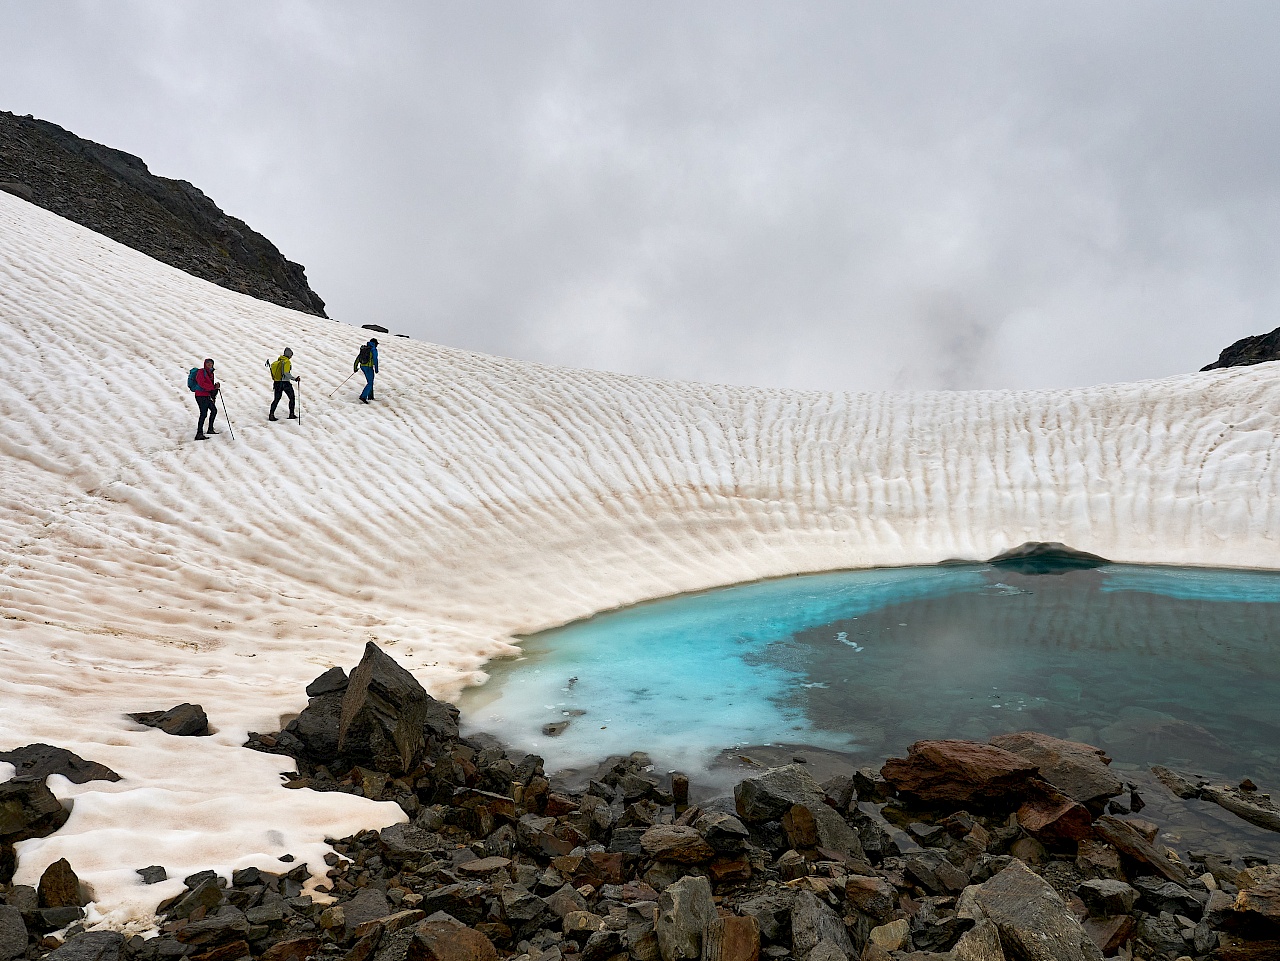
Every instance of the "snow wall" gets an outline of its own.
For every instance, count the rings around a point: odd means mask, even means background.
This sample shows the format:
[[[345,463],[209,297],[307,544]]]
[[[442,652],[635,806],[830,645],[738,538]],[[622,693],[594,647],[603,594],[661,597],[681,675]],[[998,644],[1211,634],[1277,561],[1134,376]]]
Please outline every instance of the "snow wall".
[[[305,705],[304,685],[330,665],[355,666],[365,641],[376,641],[441,697],[483,680],[486,660],[514,651],[512,637],[648,598],[793,573],[986,557],[1029,540],[1058,541],[1123,562],[1280,568],[1279,365],[1272,364],[1131,384],[1062,391],[892,394],[830,394],[722,387],[544,367],[382,335],[376,403],[359,405],[356,378],[339,388],[367,331],[249,299],[191,277],[0,192],[0,751],[43,740],[113,767],[124,780],[74,785],[55,775],[49,785],[74,807],[69,823],[53,837],[21,843],[18,882],[34,883],[47,864],[65,855],[97,896],[90,917],[116,927],[146,926],[151,910],[197,868],[285,867],[275,858],[291,852],[323,874],[324,839],[404,819],[397,806],[279,787],[287,761],[240,749],[248,730],[271,731]],[[235,430],[197,444],[186,372],[213,356]],[[271,381],[264,363],[291,345],[302,381],[303,420],[266,423]],[[174,738],[130,722],[124,713],[168,708],[185,700],[203,704],[217,733],[204,739]],[[161,863],[173,880],[146,888],[133,869]]]

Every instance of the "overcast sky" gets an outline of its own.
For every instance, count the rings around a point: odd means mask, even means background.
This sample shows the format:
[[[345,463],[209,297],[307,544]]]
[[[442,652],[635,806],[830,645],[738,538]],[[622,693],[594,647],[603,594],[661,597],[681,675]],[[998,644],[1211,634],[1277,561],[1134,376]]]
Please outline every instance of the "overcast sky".
[[[51,120],[82,136],[141,156],[156,174],[189,180],[303,264],[332,317],[454,346],[550,363],[713,382],[842,390],[1076,386],[1198,370],[1233,340],[1280,326],[1280,3],[1265,2],[980,2],[456,2],[0,2],[0,108]]]

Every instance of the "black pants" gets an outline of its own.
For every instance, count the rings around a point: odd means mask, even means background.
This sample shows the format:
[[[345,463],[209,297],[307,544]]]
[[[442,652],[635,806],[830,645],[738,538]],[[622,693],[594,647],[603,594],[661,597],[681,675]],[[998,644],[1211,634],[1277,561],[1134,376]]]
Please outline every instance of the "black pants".
[[[273,383],[273,401],[270,408],[269,416],[274,417],[278,405],[283,395],[287,396],[289,404],[289,417],[295,417],[295,393],[292,384],[286,381],[277,381]]]
[[[195,397],[199,410],[197,430],[197,436],[205,432],[205,419],[208,415],[207,429],[212,430],[217,413],[216,400],[212,397],[200,396]]]

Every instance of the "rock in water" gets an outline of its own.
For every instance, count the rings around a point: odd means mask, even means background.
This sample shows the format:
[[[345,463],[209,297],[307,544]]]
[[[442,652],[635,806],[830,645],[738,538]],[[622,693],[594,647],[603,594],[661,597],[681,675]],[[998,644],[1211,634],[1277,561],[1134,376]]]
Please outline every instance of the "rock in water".
[[[1027,542],[1019,546],[988,559],[988,563],[996,567],[1027,575],[1059,574],[1072,570],[1090,569],[1106,565],[1112,562],[1099,556],[1072,548],[1059,542]]]
[[[1014,862],[975,890],[974,899],[985,916],[996,925],[1007,954],[1033,961],[1101,961],[1101,953],[1052,886],[1018,861]]]
[[[1109,769],[1110,759],[1101,749],[1078,742],[1064,740],[1034,732],[1020,732],[991,738],[988,743],[1019,755],[1039,767],[1039,776],[1072,799],[1100,813],[1107,799],[1119,795],[1124,787],[1121,782]]]
[[[414,677],[370,641],[360,663],[352,673],[342,700],[338,747],[342,754],[368,760],[375,769],[391,772],[410,772],[417,764],[425,747],[424,726],[428,716],[428,695]]]
[[[16,775],[43,779],[52,774],[62,775],[73,783],[80,784],[95,780],[118,781],[120,776],[104,765],[84,759],[65,749],[41,743],[36,743],[5,752],[0,752],[0,760],[14,764]]]
[[[929,804],[946,804],[982,806],[1024,797],[1038,769],[1034,763],[1014,753],[992,745],[960,740],[931,740],[917,742],[908,747],[908,758],[892,758],[882,767],[882,774],[902,795]]]

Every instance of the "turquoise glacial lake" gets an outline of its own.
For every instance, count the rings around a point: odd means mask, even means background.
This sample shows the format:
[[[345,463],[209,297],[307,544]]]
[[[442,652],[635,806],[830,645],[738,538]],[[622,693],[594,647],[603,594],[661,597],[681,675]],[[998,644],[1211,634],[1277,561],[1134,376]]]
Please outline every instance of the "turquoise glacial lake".
[[[491,681],[463,696],[462,707],[470,729],[491,731],[515,747],[544,755],[550,769],[585,765],[611,754],[645,750],[659,768],[704,772],[716,755],[768,744],[842,752],[854,765],[879,764],[921,738],[984,739],[1004,732],[1034,730],[1099,746],[1112,755],[1117,772],[1147,785],[1149,765],[1160,764],[1233,782],[1250,776],[1264,791],[1280,785],[1280,573],[1113,565],[1032,575],[986,564],[837,572],[772,580],[672,598],[611,612],[522,639],[523,655],[491,664]]]

